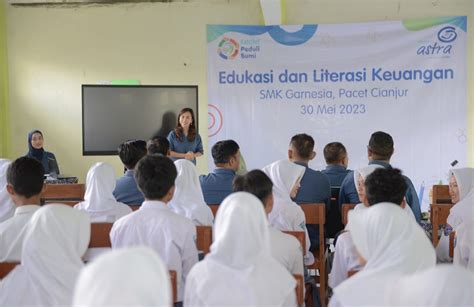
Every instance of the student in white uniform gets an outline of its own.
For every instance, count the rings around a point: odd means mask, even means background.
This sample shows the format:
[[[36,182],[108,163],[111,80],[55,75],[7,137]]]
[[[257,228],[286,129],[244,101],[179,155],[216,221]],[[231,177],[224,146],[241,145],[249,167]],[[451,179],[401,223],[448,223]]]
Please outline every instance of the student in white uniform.
[[[447,222],[441,235],[440,240],[436,249],[437,257],[440,262],[449,262],[453,260],[449,256],[449,234],[454,230],[455,232],[462,223],[464,219],[474,219],[474,168],[459,168],[450,170],[449,185],[449,189],[452,202],[455,205],[450,209],[450,213],[448,217]],[[437,230],[433,230],[433,235],[437,235]]]
[[[24,241],[21,263],[0,282],[0,306],[71,306],[75,283],[83,264],[81,258],[89,244],[90,234],[90,222],[87,214],[76,210],[66,205],[52,204],[43,207],[36,212],[28,223]]]
[[[386,169],[377,165],[370,165],[354,171],[354,177],[359,198],[362,202],[353,209],[357,211],[366,209],[378,203],[391,202],[395,204],[399,204],[410,218],[415,219],[412,211],[406,204],[404,200],[404,193],[403,188],[407,186],[399,170],[395,169]],[[348,271],[357,271],[361,269],[358,259],[358,255],[350,234],[347,230],[338,236],[335,251],[332,267],[328,283],[332,289],[348,278]],[[377,169],[380,169],[374,178],[377,178],[377,185],[373,179],[371,185],[369,181],[371,192],[371,202],[368,201],[366,193],[365,179]],[[377,193],[379,189],[381,193]],[[397,190],[399,194],[397,197]]]
[[[302,209],[292,200],[298,192],[300,180],[303,176],[305,171],[304,167],[291,162],[287,160],[280,160],[268,165],[261,170],[270,178],[273,184],[273,195],[274,201],[272,210],[268,216],[269,224],[276,229],[283,231],[305,231],[306,244],[306,248],[304,261],[305,265],[310,265],[314,263],[314,255],[309,251],[310,245],[310,241],[306,227],[305,215]]]
[[[334,294],[328,306],[384,306],[384,287],[400,276],[425,270],[436,265],[436,257],[434,249],[424,232],[414,219],[409,218],[402,208],[392,203],[380,203],[364,210],[360,211],[353,210],[349,212],[349,221],[346,228],[350,233],[359,255],[364,269],[334,288]],[[405,188],[401,191],[404,195]],[[369,176],[366,181],[370,180]],[[369,203],[370,198],[368,194]]]
[[[199,177],[195,166],[191,161],[184,159],[174,161],[178,174],[175,183],[175,191],[173,197],[168,204],[168,207],[174,212],[191,220],[196,225],[202,225],[209,226],[213,224],[214,217],[209,206],[205,203],[199,180]]]
[[[44,170],[42,164],[34,158],[22,157],[10,164],[7,171],[7,182],[6,189],[16,207],[14,216],[0,224],[0,262],[18,262],[21,258],[22,246],[24,235],[23,229],[33,215],[40,207],[40,199],[43,188],[43,180]]]
[[[295,279],[283,266],[270,255],[270,244],[268,222],[261,202],[253,195],[245,192],[236,192],[227,197],[220,206],[214,225],[214,239],[210,252],[205,259],[194,266],[189,275],[186,285],[184,306],[223,306],[227,305],[242,306],[296,306]]]
[[[276,229],[269,225],[269,231],[271,247],[271,255],[278,261],[292,274],[304,275],[303,254],[301,245],[297,239]],[[253,170],[244,175],[235,177],[233,183],[233,191],[236,192],[242,191],[250,193],[256,196],[262,203],[267,216],[272,210],[273,206],[273,196],[272,192],[273,184],[266,174],[260,170]]]
[[[167,207],[167,203],[172,199],[175,188],[174,184],[177,176],[177,170],[170,158],[150,154],[139,161],[135,169],[135,177],[137,184],[145,199],[140,209],[122,218],[115,222],[110,234],[112,244],[112,248],[117,248],[142,245],[150,247],[158,253],[169,269],[177,271],[177,297],[179,303],[183,300],[184,287],[189,271],[198,260],[198,254],[195,242],[196,234],[196,228],[192,221],[173,212]]]
[[[7,171],[8,167],[11,163],[11,161],[6,159],[0,159],[0,223],[10,218],[14,215],[15,210],[15,206],[13,201],[9,195],[7,189]]]
[[[470,270],[474,273],[474,220],[470,219],[465,221],[460,225],[456,231],[456,237],[454,249],[453,262],[455,265],[459,265],[465,267]]]
[[[161,306],[172,307],[172,292],[168,270],[163,262],[155,252],[149,248],[145,247],[133,247],[112,251],[98,258],[95,262],[88,265],[83,269],[77,281],[74,294],[73,306]]]
[[[113,168],[110,164],[103,162],[98,162],[89,169],[86,180],[86,190],[83,202],[78,203],[74,208],[88,213],[92,223],[112,223],[124,216],[132,212],[131,208],[125,204],[115,200],[113,193],[116,183],[115,173]]]
[[[474,274],[464,268],[454,265],[442,264],[425,271],[415,274],[402,277],[391,284],[387,284],[386,297],[386,303],[383,305],[392,306],[445,306],[470,307],[474,306]]]

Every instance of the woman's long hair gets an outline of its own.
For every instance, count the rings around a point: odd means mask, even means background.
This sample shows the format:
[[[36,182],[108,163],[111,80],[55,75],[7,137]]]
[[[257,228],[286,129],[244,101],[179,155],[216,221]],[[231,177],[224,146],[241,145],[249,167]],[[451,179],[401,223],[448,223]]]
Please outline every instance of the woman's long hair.
[[[191,115],[192,119],[192,123],[190,124],[188,133],[187,138],[191,142],[195,140],[196,136],[196,130],[194,113],[192,109],[190,108],[183,108],[178,115],[177,125],[175,129],[174,130],[178,139],[178,140],[182,141],[182,138],[184,134],[183,129],[179,121],[180,118],[184,113],[189,112]]]

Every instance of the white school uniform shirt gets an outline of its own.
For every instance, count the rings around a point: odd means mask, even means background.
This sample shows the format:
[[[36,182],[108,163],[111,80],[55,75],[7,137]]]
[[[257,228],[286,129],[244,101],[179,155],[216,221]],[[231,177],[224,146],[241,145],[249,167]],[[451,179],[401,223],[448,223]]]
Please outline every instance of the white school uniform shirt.
[[[181,159],[174,162],[177,169],[178,175],[175,182],[175,190],[172,200],[168,203],[168,207],[174,212],[190,219],[196,225],[212,226],[214,218],[211,210],[204,200],[198,174],[194,165],[191,161],[185,159]]]
[[[474,273],[474,220],[466,220],[460,225],[456,231],[456,237],[454,249],[453,262],[455,265],[459,265],[464,267],[468,269]]]
[[[296,203],[291,200],[290,194],[293,187],[303,176],[305,171],[305,167],[298,165],[287,160],[280,160],[266,166],[262,170],[271,180],[273,184],[273,195],[274,201],[272,210],[268,216],[268,220],[271,226],[278,230],[285,231],[305,231],[306,248],[304,261],[306,265],[311,265],[314,261],[314,255],[309,251],[310,245],[310,241],[306,226],[304,211]]]
[[[474,306],[474,274],[466,269],[457,265],[442,264],[422,272],[407,276],[402,277],[391,284],[386,284],[386,303],[383,305],[392,306],[445,306],[468,307]]]
[[[41,207],[38,205],[24,205],[16,208],[14,216],[0,224],[0,262],[18,262],[21,260],[22,246],[25,234],[23,230],[33,215]]]
[[[71,306],[73,293],[76,280],[83,266],[81,257],[85,252],[90,240],[90,223],[88,215],[65,205],[53,204],[42,207],[36,211],[25,229],[26,233],[23,244],[21,263],[0,282],[0,306]]]
[[[198,261],[198,253],[195,242],[196,238],[196,227],[190,220],[179,215],[171,211],[164,202],[158,201],[145,200],[141,205],[140,209],[116,221],[111,229],[110,236],[112,244],[112,248],[117,248],[135,246],[147,246],[156,251],[169,270],[175,270],[177,274],[177,298],[179,302],[183,300],[184,288],[189,271]]]
[[[298,274],[304,276],[303,251],[301,245],[297,239],[291,235],[284,233],[269,226],[269,231],[271,251],[271,255],[281,264],[292,274]]]
[[[15,205],[8,192],[6,188],[7,184],[6,174],[8,168],[12,161],[5,159],[0,159],[0,223],[8,219],[14,215],[15,209]]]
[[[113,251],[101,256],[93,263],[85,267],[82,271],[76,284],[73,302],[73,306],[161,306],[172,307],[172,293],[169,274],[165,264],[154,251],[146,247],[133,247]]]
[[[277,261],[271,255],[268,223],[262,204],[254,195],[244,192],[236,192],[227,197],[220,206],[215,221],[211,250],[204,260],[194,266],[189,274],[186,286],[184,304],[186,306],[222,306],[226,305],[243,306],[296,306],[296,297],[294,289],[296,282],[292,275]]]
[[[449,256],[449,236],[450,230],[456,231],[457,229],[462,223],[464,219],[474,219],[474,168],[462,168],[458,169],[452,169],[449,174],[455,176],[459,190],[459,201],[450,209],[450,213],[447,219],[447,228],[441,235],[436,251],[439,262],[449,262],[452,260]],[[433,235],[437,235],[437,230],[433,230]]]
[[[88,172],[86,180],[86,190],[83,202],[78,203],[74,208],[88,213],[92,223],[112,223],[124,216],[132,212],[131,208],[125,204],[117,201],[113,195],[116,183],[115,173],[113,167],[109,164],[104,162],[100,162],[93,165]]]
[[[384,306],[384,286],[401,275],[410,274],[433,267],[436,263],[435,251],[430,242],[415,220],[408,218],[402,208],[390,203],[380,203],[363,210],[353,210],[349,212],[349,220],[346,229],[350,232],[356,249],[367,262],[364,269],[334,288],[334,293],[329,306]]]
[[[331,288],[334,288],[348,278],[348,272],[354,270],[360,270],[362,267],[359,262],[357,251],[349,232],[346,231],[340,235],[337,240],[332,268],[329,277],[328,283]],[[413,213],[409,206],[405,205],[403,209],[409,218],[416,221]],[[354,210],[364,210],[370,208],[361,203],[355,206]]]

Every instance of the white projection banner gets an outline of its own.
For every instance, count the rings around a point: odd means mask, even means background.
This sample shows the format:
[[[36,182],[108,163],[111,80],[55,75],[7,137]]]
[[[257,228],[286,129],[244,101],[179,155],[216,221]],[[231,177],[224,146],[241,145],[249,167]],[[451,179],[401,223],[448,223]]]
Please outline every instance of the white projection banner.
[[[459,160],[458,167],[467,165],[467,95],[466,82],[467,40],[466,17],[462,16],[384,22],[279,26],[207,25],[208,54],[208,107],[209,163],[213,165],[210,149],[218,140],[233,139],[239,143],[249,169],[260,168],[274,160],[286,158],[289,141],[294,134],[306,132],[315,139],[317,156],[309,165],[316,169],[325,169],[322,151],[325,144],[335,141],[343,142],[348,151],[351,170],[367,164],[367,146],[370,135],[379,130],[391,134],[395,143],[395,152],[390,162],[411,178],[422,200],[422,209],[426,211],[429,187],[440,182],[447,183],[447,173],[453,160]]]

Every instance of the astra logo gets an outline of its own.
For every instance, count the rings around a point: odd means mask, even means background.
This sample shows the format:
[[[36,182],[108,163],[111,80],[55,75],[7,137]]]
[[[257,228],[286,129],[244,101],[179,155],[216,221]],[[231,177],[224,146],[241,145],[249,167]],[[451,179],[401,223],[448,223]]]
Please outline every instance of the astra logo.
[[[453,47],[450,43],[454,41],[457,37],[456,28],[452,26],[446,26],[439,30],[437,34],[438,42],[431,43],[425,44],[419,47],[417,51],[417,55],[440,56],[445,57],[449,57],[451,53]]]
[[[218,50],[217,51],[220,57],[227,60],[227,59],[231,59],[231,60],[236,58],[239,52],[239,44],[233,39],[226,37],[224,37],[220,42],[218,46]]]
[[[445,43],[449,43],[453,41],[457,38],[457,34],[455,28],[452,26],[447,26],[443,28],[438,32],[438,38],[441,42]]]

